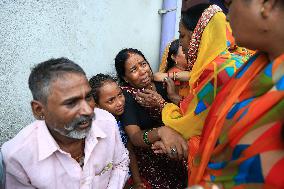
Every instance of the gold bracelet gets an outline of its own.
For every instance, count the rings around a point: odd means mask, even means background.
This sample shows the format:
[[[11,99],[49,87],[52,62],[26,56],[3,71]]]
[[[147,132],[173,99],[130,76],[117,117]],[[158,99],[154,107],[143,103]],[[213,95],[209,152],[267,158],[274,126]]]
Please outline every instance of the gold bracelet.
[[[173,72],[173,81],[176,81],[176,72]]]

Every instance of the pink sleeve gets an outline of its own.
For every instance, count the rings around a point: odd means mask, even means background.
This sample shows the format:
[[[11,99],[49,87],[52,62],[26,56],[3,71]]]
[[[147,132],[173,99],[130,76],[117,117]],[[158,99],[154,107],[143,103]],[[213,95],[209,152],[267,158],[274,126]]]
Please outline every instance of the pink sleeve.
[[[116,146],[114,147],[115,153],[114,151],[113,165],[113,169],[111,175],[111,176],[107,189],[119,189],[124,187],[125,183],[129,176],[129,162],[130,162],[129,158],[128,151],[123,144],[119,133],[118,126],[115,126],[115,140]]]

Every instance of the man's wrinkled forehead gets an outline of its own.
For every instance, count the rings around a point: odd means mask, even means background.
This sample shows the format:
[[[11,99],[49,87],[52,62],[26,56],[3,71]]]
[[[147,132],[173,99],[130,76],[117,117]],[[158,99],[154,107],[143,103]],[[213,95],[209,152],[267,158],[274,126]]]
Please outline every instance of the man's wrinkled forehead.
[[[72,73],[67,73],[65,74],[61,74],[60,76],[53,80],[51,84],[50,85],[50,95],[51,95],[55,92],[58,94],[67,96],[72,94],[76,94],[77,95],[76,93],[83,95],[88,92],[91,91],[87,78],[84,74]]]

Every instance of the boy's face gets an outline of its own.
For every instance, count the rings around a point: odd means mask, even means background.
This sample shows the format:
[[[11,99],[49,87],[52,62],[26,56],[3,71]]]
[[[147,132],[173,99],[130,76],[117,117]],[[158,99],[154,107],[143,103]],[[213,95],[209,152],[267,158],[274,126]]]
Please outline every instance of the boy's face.
[[[125,98],[120,87],[118,86],[116,82],[107,82],[103,84],[103,85],[99,90],[99,100],[98,104],[99,108],[106,110],[115,116],[119,116],[119,115],[123,114],[124,110],[125,102]]]

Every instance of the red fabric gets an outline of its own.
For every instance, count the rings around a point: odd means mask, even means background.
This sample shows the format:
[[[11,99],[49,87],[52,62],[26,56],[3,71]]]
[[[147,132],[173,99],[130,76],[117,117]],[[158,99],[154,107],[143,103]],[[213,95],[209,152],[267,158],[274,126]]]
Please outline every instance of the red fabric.
[[[191,170],[192,168],[193,161],[194,157],[197,153],[199,148],[200,140],[200,136],[193,136],[195,137],[191,137],[188,141],[188,150],[189,148],[188,155],[188,170]],[[188,179],[190,176],[190,171],[188,171]]]
[[[282,188],[283,189],[284,183],[283,173],[284,169],[284,158],[283,158],[277,162],[272,168],[269,172],[266,178],[266,180],[268,183],[272,183],[275,188],[280,188],[278,189]]]
[[[151,185],[145,180],[147,179],[141,178],[142,182],[146,187],[146,189],[151,189]],[[130,177],[127,182],[127,184],[130,184],[128,185],[133,186],[135,183],[134,184],[133,179],[134,178]]]

